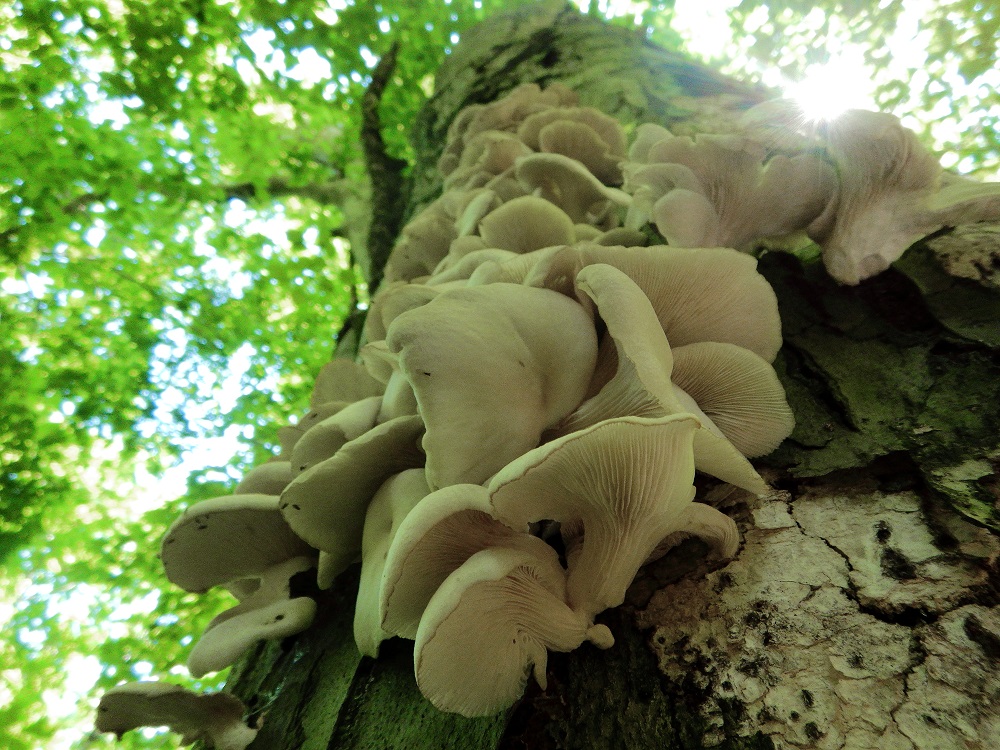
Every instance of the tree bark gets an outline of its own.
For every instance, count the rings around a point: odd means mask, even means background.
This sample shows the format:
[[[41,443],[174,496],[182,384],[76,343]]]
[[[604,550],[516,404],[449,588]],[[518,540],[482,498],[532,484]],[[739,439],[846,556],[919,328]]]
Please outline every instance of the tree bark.
[[[548,691],[532,688],[507,715],[471,720],[439,712],[423,699],[414,683],[410,642],[387,641],[377,661],[358,655],[351,627],[357,572],[346,573],[320,600],[318,621],[299,637],[263,646],[234,669],[229,686],[263,723],[253,749],[482,748],[852,748],[989,748],[1000,733],[1000,597],[998,593],[1000,410],[995,393],[1000,377],[1000,296],[996,276],[1000,252],[999,228],[981,225],[944,233],[911,249],[895,267],[856,288],[838,287],[819,265],[778,253],[764,254],[759,265],[779,298],[785,344],[777,364],[798,424],[786,444],[759,464],[776,491],[761,499],[734,491],[721,502],[740,525],[744,541],[734,560],[709,564],[699,541],[686,542],[640,572],[624,605],[599,617],[616,635],[616,646],[604,652],[587,645],[571,653],[550,655]],[[732,81],[650,44],[632,30],[606,25],[551,3],[497,18],[468,34],[437,76],[437,91],[418,122],[409,214],[435,197],[441,186],[434,167],[449,122],[463,106],[495,99],[521,82],[562,82],[579,92],[582,104],[597,107],[627,123],[658,122],[677,132],[724,131],[737,113],[770,94]]]

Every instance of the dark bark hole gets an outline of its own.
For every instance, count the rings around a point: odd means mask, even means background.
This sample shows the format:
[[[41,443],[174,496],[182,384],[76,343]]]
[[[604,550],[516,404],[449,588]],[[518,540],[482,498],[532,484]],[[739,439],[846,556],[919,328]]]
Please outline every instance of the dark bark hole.
[[[556,49],[550,49],[542,58],[540,61],[540,65],[545,68],[550,68],[557,64],[560,58],[559,53]]]
[[[814,742],[820,739],[824,735],[819,729],[816,723],[812,722],[808,722],[804,727],[804,731],[808,739]]]
[[[986,629],[976,617],[971,615],[965,619],[963,629],[968,638],[980,646],[985,654],[991,661],[1000,662],[1000,637]]]
[[[803,704],[808,708],[812,708],[814,704],[814,699],[810,691],[803,689],[801,692],[801,696]]]
[[[881,562],[881,568],[884,575],[898,581],[911,580],[917,578],[917,572],[915,566],[901,554],[895,550],[889,548],[882,551]]]
[[[891,536],[892,532],[888,524],[881,520],[876,526],[876,538],[879,543],[885,544]]]

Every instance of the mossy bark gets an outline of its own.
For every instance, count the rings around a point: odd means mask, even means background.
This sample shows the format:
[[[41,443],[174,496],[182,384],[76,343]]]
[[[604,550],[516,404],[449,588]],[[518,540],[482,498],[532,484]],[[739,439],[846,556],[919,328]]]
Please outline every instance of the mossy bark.
[[[348,573],[321,595],[317,624],[299,637],[261,648],[235,670],[229,686],[263,723],[254,750],[408,748],[529,749],[853,748],[987,748],[998,735],[1000,612],[997,581],[1000,430],[1000,294],[991,271],[1000,257],[1000,232],[984,230],[921,243],[887,272],[853,289],[836,285],[819,263],[773,252],[761,258],[760,269],[777,290],[786,343],[777,365],[799,423],[791,438],[760,465],[778,491],[760,500],[733,493],[725,500],[746,541],[734,561],[710,566],[692,540],[641,572],[624,606],[601,616],[617,636],[615,648],[551,655],[548,691],[533,688],[507,715],[471,720],[436,712],[422,697],[413,682],[411,645],[397,640],[386,642],[377,661],[357,655],[351,629],[356,573]],[[724,131],[737,113],[767,96],[650,44],[631,29],[607,26],[555,3],[497,18],[468,35],[439,72],[436,93],[414,129],[419,162],[413,166],[409,213],[430,201],[441,187],[434,166],[450,120],[468,103],[491,101],[522,82],[564,82],[580,92],[582,103],[600,108],[627,123],[656,121],[679,132]]]

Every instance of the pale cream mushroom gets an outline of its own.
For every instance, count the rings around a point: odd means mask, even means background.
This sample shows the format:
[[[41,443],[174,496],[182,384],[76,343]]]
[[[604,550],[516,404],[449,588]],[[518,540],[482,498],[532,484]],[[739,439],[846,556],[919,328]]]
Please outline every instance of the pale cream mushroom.
[[[386,632],[381,625],[380,608],[380,590],[387,557],[401,526],[414,509],[430,492],[422,469],[409,469],[387,479],[374,495],[366,513],[362,541],[362,564],[354,620],[354,637],[359,650],[363,655],[377,657],[380,643],[391,634]]]
[[[630,180],[650,190],[654,184],[665,190],[652,206],[652,217],[659,231],[671,245],[686,247],[725,246],[747,251],[763,239],[781,238],[804,230],[824,209],[834,192],[836,178],[829,165],[809,153],[789,157],[781,154],[768,158],[764,147],[753,139],[732,135],[699,135],[694,138],[667,136],[649,147],[647,157],[650,161],[674,167],[673,171],[648,169],[631,171]],[[644,196],[640,204],[645,203],[653,196]]]
[[[488,247],[524,253],[551,246],[568,244],[574,241],[574,223],[565,212],[549,201],[533,196],[525,196],[505,203],[484,217],[479,223],[479,233]]]
[[[291,580],[296,575],[316,568],[316,559],[311,556],[298,557],[276,564],[250,580],[235,582],[228,587],[235,592],[243,589],[239,604],[221,613],[212,619],[193,647],[187,661],[189,672],[196,678],[224,669],[239,660],[247,650],[260,641],[284,638],[302,632],[312,623],[316,610],[316,602],[310,597],[292,597]]]
[[[320,462],[332,456],[346,443],[353,440],[374,427],[384,396],[379,395],[362,399],[346,406],[334,414],[309,427],[294,445],[289,459],[293,478]]]
[[[831,276],[843,283],[855,284],[884,270],[916,241],[946,226],[975,221],[1000,219],[1000,184],[959,181],[943,186],[941,168],[936,158],[921,145],[913,132],[903,127],[894,115],[851,109],[830,123],[827,132],[827,149],[838,169],[840,186],[825,212],[809,228],[809,235],[822,246],[824,264]]]
[[[171,526],[162,540],[160,555],[166,576],[173,583],[188,591],[203,592],[214,586],[225,585],[231,582],[256,577],[274,565],[312,552],[307,542],[293,532],[281,515],[278,496],[252,494],[225,496],[202,501],[191,506]]]
[[[617,248],[582,244],[580,251],[584,265],[603,263],[619,269],[631,278],[649,299],[672,347],[703,341],[716,341],[735,344],[754,352],[770,363],[782,345],[781,324],[775,293],[765,278],[758,272],[756,258],[727,248],[678,248],[663,246]]]
[[[417,445],[423,426],[418,416],[403,416],[379,425],[346,443],[331,457],[313,466],[295,478],[281,494],[279,507],[290,528],[305,541],[322,552],[318,576],[320,588],[325,588],[360,555],[365,512],[372,497],[378,488],[390,475],[423,465],[423,456]]]
[[[607,608],[620,605],[637,571],[663,538],[688,527],[688,510],[694,498],[694,434],[702,429],[695,416],[681,413],[654,419],[631,417],[608,420],[540,446],[505,466],[488,484],[495,516],[515,528],[527,529],[528,524],[544,519],[583,525],[583,539],[568,572],[568,600],[572,608],[590,618]],[[717,525],[731,525],[716,512]],[[697,524],[705,524],[706,514],[697,515]]]
[[[390,326],[386,340],[390,350],[398,354],[400,366],[413,388],[426,430],[422,443],[427,459],[428,481],[433,490],[455,483],[481,483],[510,460],[538,444],[542,432],[556,424],[578,404],[587,389],[596,356],[596,334],[590,317],[581,305],[556,292],[508,284],[492,284],[444,292],[428,304],[399,316]]]
[[[181,736],[182,746],[202,740],[216,750],[245,750],[256,737],[258,730],[242,721],[246,708],[240,700],[228,693],[198,694],[174,684],[156,681],[146,681],[121,684],[105,692],[98,705],[95,726],[97,732],[111,732],[120,740],[125,732],[142,727],[154,727],[165,726]]]
[[[271,460],[251,469],[237,485],[233,493],[237,495],[246,494],[279,495],[284,488],[292,480],[291,461]]]
[[[713,431],[714,425],[691,399],[684,400],[671,380],[675,365],[670,345],[659,324],[651,304],[638,286],[624,273],[606,264],[595,264],[581,269],[576,281],[580,293],[592,299],[607,330],[601,343],[595,375],[588,392],[593,394],[560,424],[553,434],[565,435],[607,419],[627,416],[656,417],[683,412],[696,413],[707,429],[698,431],[694,438],[694,454],[696,466],[699,470],[760,495],[767,490],[767,486],[746,459],[721,432]],[[754,398],[756,394],[742,387],[738,392],[742,398]],[[769,365],[751,353],[747,353],[769,369]],[[721,405],[722,399],[717,394],[716,399]]]
[[[388,325],[401,313],[425,304],[438,294],[440,290],[421,284],[396,281],[382,286],[372,300],[367,313],[363,330],[364,340],[371,342],[384,340]],[[366,365],[366,372],[384,386],[385,382],[372,374]]]
[[[576,223],[591,223],[599,225],[601,229],[610,229],[618,225],[618,221],[610,212],[614,206],[627,206],[632,199],[622,191],[605,185],[580,162],[561,154],[549,153],[539,153],[517,159],[515,170],[517,179],[534,190],[536,194],[558,206]]]
[[[784,390],[773,368],[755,353],[734,345],[715,342],[700,342],[673,349],[673,385],[696,403],[699,412],[709,420],[708,427],[715,427],[745,456],[752,458],[770,453],[791,433],[794,426],[794,417],[786,401]]]
[[[411,639],[415,638],[420,618],[433,594],[448,576],[472,555],[488,547],[533,548],[537,541],[524,532],[514,530],[492,517],[487,489],[480,485],[458,484],[442,488],[426,496],[399,526],[385,564],[380,594],[381,625],[386,632]]]
[[[366,367],[380,380],[385,382],[385,390],[377,414],[376,423],[380,424],[402,416],[417,415],[416,399],[411,386],[399,367],[397,355],[389,351],[386,342],[382,340],[367,344],[360,350],[359,355]]]
[[[571,651],[589,640],[600,648],[609,648],[615,640],[605,625],[595,625],[585,616],[566,605],[565,574],[553,549],[537,538],[534,551],[492,548],[476,553],[451,574],[432,597],[421,620],[414,648],[415,679],[421,691],[437,708],[469,717],[491,715],[507,708],[523,694],[530,673],[545,690],[548,651]]]

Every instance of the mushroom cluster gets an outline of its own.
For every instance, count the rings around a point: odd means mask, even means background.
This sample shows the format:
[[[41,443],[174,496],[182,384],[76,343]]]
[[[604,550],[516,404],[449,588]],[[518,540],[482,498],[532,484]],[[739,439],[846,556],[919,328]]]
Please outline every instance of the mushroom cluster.
[[[413,639],[416,680],[425,696],[441,709],[475,717],[505,709],[522,694],[531,675],[544,689],[548,652],[614,645],[613,633],[596,618],[619,603],[639,569],[684,534],[699,535],[720,557],[734,554],[740,541],[734,521],[696,495],[696,471],[759,495],[768,489],[748,459],[767,454],[792,432],[793,418],[772,364],[782,343],[775,295],[747,251],[762,242],[804,233],[822,245],[827,266],[839,280],[852,284],[882,269],[918,236],[949,222],[1000,213],[997,187],[943,179],[938,165],[892,117],[853,111],[830,127],[826,147],[777,147],[766,131],[748,124],[745,134],[677,138],[658,125],[639,125],[630,142],[616,121],[578,103],[569,89],[525,85],[493,104],[470,106],[455,119],[440,164],[445,192],[408,223],[388,263],[385,284],[370,304],[359,362],[334,360],[319,373],[310,412],[280,432],[281,455],[249,473],[233,495],[193,505],[168,531],[161,551],[169,579],[191,591],[226,586],[239,602],[214,620],[190,653],[189,668],[197,675],[226,667],[258,639],[286,637],[309,626],[317,604],[293,593],[292,577],[313,569],[321,589],[356,561],[362,564],[353,631],[360,652],[374,657],[386,637]],[[645,246],[652,223],[667,243]]]
[[[628,141],[619,123],[593,109],[579,107],[568,89],[528,85],[491,105],[469,107],[455,120],[440,165],[446,191],[407,225],[387,265],[387,282],[370,304],[359,361],[381,392],[362,396],[302,430],[282,448],[289,455],[291,480],[281,492],[279,508],[290,530],[319,551],[318,585],[326,587],[355,560],[362,563],[353,630],[359,650],[374,657],[387,637],[413,638],[416,680],[424,694],[439,708],[471,717],[506,708],[521,695],[531,674],[544,688],[548,651],[571,651],[586,642],[608,649],[615,638],[595,617],[620,603],[640,567],[684,533],[702,536],[719,555],[732,555],[739,537],[731,518],[695,498],[695,470],[759,494],[767,487],[747,459],[770,452],[790,433],[794,422],[771,363],[782,343],[775,296],[750,256],[726,247],[644,247],[644,232],[624,225],[633,198],[621,188]]]

